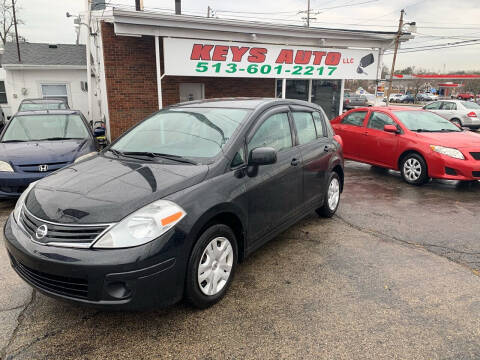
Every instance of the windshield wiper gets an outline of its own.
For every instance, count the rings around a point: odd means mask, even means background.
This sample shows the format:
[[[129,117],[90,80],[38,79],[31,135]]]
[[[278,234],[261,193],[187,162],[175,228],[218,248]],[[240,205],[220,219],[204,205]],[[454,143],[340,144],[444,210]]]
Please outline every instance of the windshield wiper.
[[[411,131],[418,132],[432,132],[432,130],[424,129],[416,129]]]
[[[2,143],[7,143],[22,142],[26,142],[29,140],[4,140],[6,141],[2,141]]]
[[[120,152],[121,155],[128,156],[146,156],[152,158],[157,158],[155,157],[163,158],[174,161],[196,165],[198,163],[194,161],[183,157],[178,155],[169,154],[152,152]]]

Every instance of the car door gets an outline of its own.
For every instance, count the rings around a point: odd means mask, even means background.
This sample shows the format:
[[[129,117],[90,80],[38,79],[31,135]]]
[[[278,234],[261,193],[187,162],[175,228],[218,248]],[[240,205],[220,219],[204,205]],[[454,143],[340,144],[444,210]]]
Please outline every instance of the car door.
[[[312,203],[317,203],[323,195],[325,191],[325,185],[330,159],[334,153],[335,147],[331,139],[328,138],[324,115],[318,111],[314,111],[309,108],[298,106],[291,106],[291,113],[296,135],[296,143],[300,150],[303,160],[302,170],[303,174],[303,203],[307,206]]]
[[[345,115],[342,119],[340,123],[335,126],[335,132],[340,135],[343,141],[343,150],[345,158],[361,161],[364,159],[365,154],[363,148],[365,144],[365,134],[364,136],[365,128],[365,118],[369,111],[361,110],[357,110]]]
[[[274,228],[285,221],[297,211],[302,204],[303,187],[302,168],[302,159],[300,149],[294,145],[294,136],[289,115],[289,109],[286,105],[271,110],[261,116],[247,137],[247,148],[248,152],[257,147],[273,147],[277,152],[277,160],[274,164],[258,166],[254,169],[248,169],[249,174],[253,171],[246,184],[246,193],[248,201],[248,225],[249,237],[254,244]]]
[[[438,114],[439,114],[446,119],[449,120],[455,117],[455,112],[456,114],[457,107],[455,103],[450,101],[442,101],[442,104]]]
[[[372,111],[369,115],[367,125],[365,131],[365,157],[367,162],[378,165],[394,168],[396,163],[399,141],[399,135],[394,133],[384,131],[384,125],[394,125],[401,129],[396,122],[386,113],[379,111]]]

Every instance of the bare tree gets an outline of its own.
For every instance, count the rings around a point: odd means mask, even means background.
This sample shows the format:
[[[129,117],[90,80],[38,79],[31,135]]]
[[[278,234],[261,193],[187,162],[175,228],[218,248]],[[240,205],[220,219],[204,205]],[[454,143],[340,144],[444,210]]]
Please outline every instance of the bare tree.
[[[9,38],[9,34],[11,34],[14,28],[13,9],[12,0],[0,0],[0,40],[5,44]],[[17,4],[18,0],[14,0],[15,7],[16,11],[17,25],[25,23],[19,18],[19,9],[16,4]]]

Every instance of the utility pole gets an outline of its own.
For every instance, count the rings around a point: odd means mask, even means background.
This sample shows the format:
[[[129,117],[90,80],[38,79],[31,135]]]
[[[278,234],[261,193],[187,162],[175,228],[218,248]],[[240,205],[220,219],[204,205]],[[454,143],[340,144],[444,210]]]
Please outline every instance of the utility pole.
[[[307,0],[307,27],[309,27],[310,23],[310,0]]]
[[[16,38],[16,42],[18,58],[19,63],[21,63],[21,59],[19,43],[18,37],[17,24],[15,6],[15,0],[12,0],[12,5],[13,15],[15,34]]]
[[[395,65],[399,42],[402,33],[403,23],[403,19],[405,11],[406,10],[402,9],[401,12],[398,29],[395,41],[395,46],[393,59],[392,64],[391,72],[390,74],[388,90],[386,100],[386,105],[389,106],[389,97],[391,93],[392,87],[392,83],[395,69]]]
[[[207,18],[210,18],[211,7],[209,6],[208,5],[207,12]]]

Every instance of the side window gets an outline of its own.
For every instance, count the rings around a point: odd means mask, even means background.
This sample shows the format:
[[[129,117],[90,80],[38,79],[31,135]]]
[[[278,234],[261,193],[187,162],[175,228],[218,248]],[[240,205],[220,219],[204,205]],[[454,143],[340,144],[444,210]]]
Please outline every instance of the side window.
[[[292,143],[291,132],[287,113],[279,113],[271,116],[265,120],[248,143],[248,147],[249,151],[258,147],[272,147],[279,152],[280,150],[292,147]]]
[[[300,146],[301,145],[311,142],[317,138],[315,127],[312,116],[310,112],[292,112],[293,117],[295,125],[299,142]]]
[[[432,103],[431,103],[425,106],[425,109],[430,110],[436,110],[440,109],[441,103],[442,102],[434,102]]]
[[[341,123],[343,124],[357,126],[362,127],[367,112],[363,111],[357,111],[349,114],[343,118]]]
[[[367,127],[373,129],[383,130],[384,129],[384,125],[396,125],[396,123],[386,114],[379,112],[372,112],[369,119]]]
[[[318,112],[313,112],[312,114],[316,128],[317,132],[317,137],[326,137],[327,135],[327,131],[325,127],[325,122],[324,124],[325,119],[324,119],[322,114]]]
[[[452,102],[443,102],[441,109],[444,110],[456,110],[456,104]]]
[[[244,149],[243,147],[235,154],[234,158],[233,158],[230,166],[233,168],[244,164],[245,162],[245,158]]]

